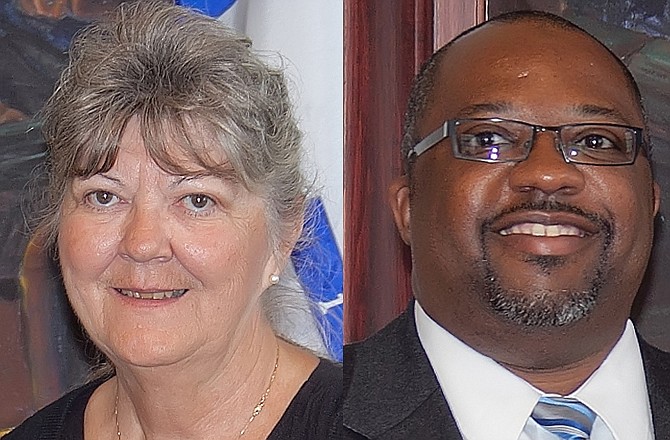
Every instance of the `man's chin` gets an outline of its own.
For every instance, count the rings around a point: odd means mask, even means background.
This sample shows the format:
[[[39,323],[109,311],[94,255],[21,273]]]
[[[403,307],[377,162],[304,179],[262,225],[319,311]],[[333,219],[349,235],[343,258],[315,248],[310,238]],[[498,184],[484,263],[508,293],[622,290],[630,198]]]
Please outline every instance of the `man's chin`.
[[[601,285],[600,281],[594,281],[591,286],[583,289],[566,289],[554,290],[538,289],[530,290],[526,288],[522,290],[505,288],[489,278],[489,282],[485,290],[486,300],[491,310],[494,314],[511,323],[527,327],[561,327],[573,324],[589,316],[595,307]]]
[[[487,255],[484,261],[484,298],[493,313],[512,323],[529,327],[563,327],[577,322],[589,316],[593,310],[605,280],[603,276],[607,263],[607,252],[603,246],[599,247],[584,249],[583,254],[557,255],[525,254],[521,255],[514,253],[507,255],[499,249]],[[595,267],[584,260],[599,262]]]
[[[529,255],[525,258],[524,262],[532,265],[539,269],[545,273],[550,273],[559,270],[567,264],[567,258],[563,256],[545,255]]]

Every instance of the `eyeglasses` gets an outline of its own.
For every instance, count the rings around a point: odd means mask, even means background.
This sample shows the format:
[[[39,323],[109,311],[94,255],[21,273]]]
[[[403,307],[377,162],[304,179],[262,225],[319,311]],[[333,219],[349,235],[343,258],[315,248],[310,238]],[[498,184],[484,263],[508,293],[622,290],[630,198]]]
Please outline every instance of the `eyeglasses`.
[[[593,165],[621,165],[632,164],[643,141],[641,128],[609,123],[579,123],[556,126],[541,126],[518,121],[496,118],[450,119],[418,143],[409,151],[408,158],[417,157],[446,138],[450,138],[454,157],[462,159],[490,163],[517,162],[528,158],[538,132],[553,131],[556,135],[556,147],[562,154],[566,162]]]

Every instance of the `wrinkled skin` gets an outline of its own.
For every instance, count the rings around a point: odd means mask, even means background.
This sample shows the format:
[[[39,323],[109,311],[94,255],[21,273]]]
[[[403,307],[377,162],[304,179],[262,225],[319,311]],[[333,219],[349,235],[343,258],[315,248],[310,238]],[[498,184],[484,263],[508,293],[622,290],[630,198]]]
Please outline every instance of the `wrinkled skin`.
[[[72,306],[93,341],[118,366],[153,367],[187,363],[221,363],[221,357],[231,356],[241,346],[245,350],[250,338],[264,326],[259,300],[261,293],[269,286],[271,274],[280,272],[281,266],[270,244],[263,200],[250,192],[233,175],[228,179],[210,175],[186,177],[172,175],[161,169],[147,154],[140,136],[136,119],[131,119],[122,137],[116,162],[110,170],[87,179],[75,178],[65,196],[58,233],[58,247],[64,283]],[[137,299],[121,294],[124,290],[150,295],[186,289],[184,296],[168,299]]]

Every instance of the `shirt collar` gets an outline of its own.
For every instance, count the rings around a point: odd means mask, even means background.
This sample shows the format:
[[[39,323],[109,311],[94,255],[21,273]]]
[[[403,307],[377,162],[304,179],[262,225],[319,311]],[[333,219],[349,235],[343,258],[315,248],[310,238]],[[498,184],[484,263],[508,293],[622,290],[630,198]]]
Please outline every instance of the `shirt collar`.
[[[649,400],[640,350],[633,323],[629,320],[622,335],[605,360],[601,365],[583,385],[571,395],[592,408],[611,430],[617,439],[653,439],[653,430]]]
[[[495,438],[499,440],[517,440],[542,392],[509,371],[490,358],[476,351],[455,337],[430,318],[417,302],[415,308],[415,320],[420,341],[425,351],[454,417],[465,439]],[[643,438],[653,438],[651,434],[644,436],[639,434],[653,432],[646,385],[639,347],[632,323],[628,321],[622,336],[603,363],[583,385],[572,395],[586,404],[599,415],[618,439]]]

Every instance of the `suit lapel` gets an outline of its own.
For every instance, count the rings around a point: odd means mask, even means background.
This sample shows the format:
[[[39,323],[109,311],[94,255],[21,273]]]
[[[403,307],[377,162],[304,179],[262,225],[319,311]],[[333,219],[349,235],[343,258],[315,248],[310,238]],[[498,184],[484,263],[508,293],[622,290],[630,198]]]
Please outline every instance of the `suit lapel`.
[[[345,347],[345,380],[344,426],[368,439],[398,440],[411,438],[422,439],[463,440],[443,396],[436,378],[418,338],[413,315],[413,303],[404,313],[381,331],[364,342]],[[670,355],[647,344],[642,338],[639,338],[651,408],[655,436],[657,440],[670,439]]]
[[[642,338],[638,337],[640,344],[651,408],[655,435],[657,440],[670,439],[670,354],[661,351],[646,343]]]
[[[345,380],[344,426],[368,439],[398,440],[411,438],[422,439],[463,440],[444,398],[436,378],[418,338],[414,321],[412,303],[404,313],[381,331],[366,341],[345,347]],[[651,407],[655,438],[659,440],[670,439],[670,354],[654,348],[638,337],[640,344]]]
[[[345,386],[344,423],[346,427],[370,439],[394,439],[423,438],[450,440],[461,440],[461,436],[444,398],[436,378],[418,338],[414,321],[412,303],[403,314],[378,333],[366,341],[345,348]]]

